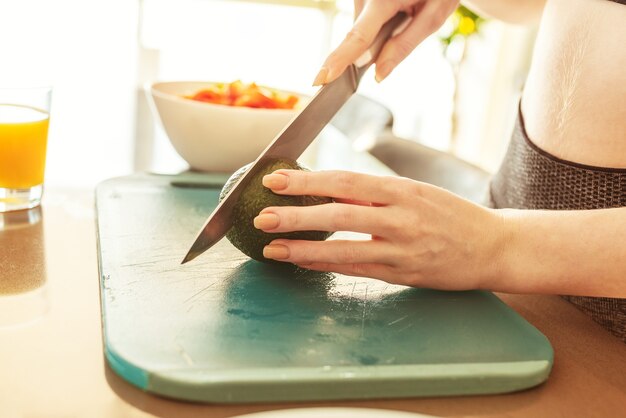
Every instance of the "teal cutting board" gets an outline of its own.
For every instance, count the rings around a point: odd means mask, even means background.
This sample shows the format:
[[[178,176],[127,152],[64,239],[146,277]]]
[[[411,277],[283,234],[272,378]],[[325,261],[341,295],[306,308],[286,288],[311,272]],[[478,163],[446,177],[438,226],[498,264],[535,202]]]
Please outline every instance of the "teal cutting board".
[[[223,177],[199,175],[158,176],[145,174],[108,180],[97,187],[97,219],[101,289],[101,300],[105,357],[112,369],[129,382],[148,392],[186,400],[216,402],[292,401],[502,393],[536,386],[548,378],[554,354],[546,337],[488,291],[448,292],[400,287],[369,279],[319,273],[259,263],[246,257],[224,240],[189,264],[179,265],[203,222],[215,206]]]

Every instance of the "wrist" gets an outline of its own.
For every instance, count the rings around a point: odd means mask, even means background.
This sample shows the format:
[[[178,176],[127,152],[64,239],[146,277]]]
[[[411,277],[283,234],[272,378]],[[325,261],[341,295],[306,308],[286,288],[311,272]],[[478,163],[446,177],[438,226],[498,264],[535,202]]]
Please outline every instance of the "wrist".
[[[524,240],[520,236],[523,230],[522,226],[523,218],[522,211],[513,209],[492,209],[491,211],[494,218],[493,234],[489,244],[491,248],[486,251],[489,259],[485,261],[490,267],[482,284],[481,288],[493,291],[515,293],[519,286],[517,273],[519,264],[521,249],[519,243]]]

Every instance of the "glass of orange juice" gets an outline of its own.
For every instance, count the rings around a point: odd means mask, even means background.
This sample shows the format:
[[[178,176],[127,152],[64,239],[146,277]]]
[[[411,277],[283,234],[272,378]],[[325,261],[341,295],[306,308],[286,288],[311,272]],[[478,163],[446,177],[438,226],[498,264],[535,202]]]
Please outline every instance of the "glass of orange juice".
[[[51,96],[51,88],[16,88],[0,89],[0,212],[27,209],[40,205],[43,189]]]

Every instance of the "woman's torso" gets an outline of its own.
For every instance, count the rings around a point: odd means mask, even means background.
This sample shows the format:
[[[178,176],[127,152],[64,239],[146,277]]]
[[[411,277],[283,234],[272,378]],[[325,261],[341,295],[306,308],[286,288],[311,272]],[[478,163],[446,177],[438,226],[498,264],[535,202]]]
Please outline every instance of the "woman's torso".
[[[528,83],[523,96],[522,107],[506,155],[490,186],[490,203],[492,207],[503,208],[564,210],[626,207],[626,48],[626,6],[603,0],[547,0]],[[566,296],[567,299],[619,338],[626,343],[626,299]]]
[[[522,100],[522,108],[529,137],[538,147],[559,158],[584,164],[596,166],[626,168],[626,5],[603,0],[547,0],[536,43],[533,61]]]

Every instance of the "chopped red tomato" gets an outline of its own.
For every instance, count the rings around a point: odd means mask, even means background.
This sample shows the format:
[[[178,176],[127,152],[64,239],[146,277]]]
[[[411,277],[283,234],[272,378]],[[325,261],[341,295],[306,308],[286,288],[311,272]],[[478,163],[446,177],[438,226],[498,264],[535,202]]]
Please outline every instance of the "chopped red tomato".
[[[294,109],[298,103],[299,100],[297,96],[258,86],[254,83],[246,84],[238,80],[229,84],[217,83],[192,95],[184,97],[194,100],[204,102],[234,106],[271,109]]]

